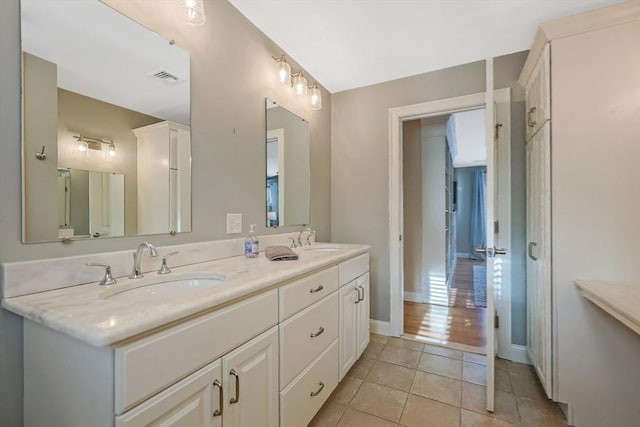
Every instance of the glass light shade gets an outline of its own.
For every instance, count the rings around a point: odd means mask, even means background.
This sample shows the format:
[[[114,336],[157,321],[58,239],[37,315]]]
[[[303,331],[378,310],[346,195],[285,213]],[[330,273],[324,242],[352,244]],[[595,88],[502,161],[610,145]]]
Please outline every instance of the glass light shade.
[[[301,74],[303,73],[299,73],[294,76],[293,84],[296,95],[306,95],[307,93],[307,79]]]
[[[113,142],[109,144],[108,151],[108,155],[111,157],[115,157],[116,155],[116,148],[114,143]]]
[[[291,68],[284,58],[277,61],[276,68],[278,76],[278,80],[282,86],[286,86],[291,87]]]
[[[203,0],[179,0],[182,4],[182,9],[184,18],[188,24],[195,26],[203,25],[206,21]]]
[[[76,147],[77,151],[83,153],[87,152],[88,148],[88,146],[87,142],[80,140],[76,142]]]
[[[310,91],[310,98],[311,108],[314,110],[320,110],[322,107],[322,98],[320,89],[314,84],[311,88]]]

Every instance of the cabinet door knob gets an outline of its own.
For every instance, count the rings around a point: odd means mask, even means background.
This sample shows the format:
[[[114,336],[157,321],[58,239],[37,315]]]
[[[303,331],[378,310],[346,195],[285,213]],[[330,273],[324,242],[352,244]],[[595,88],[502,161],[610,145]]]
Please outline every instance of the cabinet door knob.
[[[315,288],[310,289],[309,291],[310,293],[314,293],[322,291],[324,289],[323,285],[319,285],[318,287],[314,289]]]
[[[317,332],[313,333],[310,334],[310,337],[313,338],[320,336],[325,330],[323,327],[319,327],[319,330]]]
[[[213,386],[218,388],[219,390],[219,408],[214,411],[213,413],[213,417],[222,416],[223,414],[224,398],[222,385],[220,381],[216,379],[213,383]]]
[[[319,388],[315,392],[311,392],[310,395],[311,397],[315,397],[315,396],[319,395],[324,388],[325,384],[323,382],[319,382]]]
[[[240,385],[239,374],[233,368],[230,372],[230,375],[235,377],[235,397],[234,397],[230,399],[230,403],[233,404],[238,403],[240,400]]]

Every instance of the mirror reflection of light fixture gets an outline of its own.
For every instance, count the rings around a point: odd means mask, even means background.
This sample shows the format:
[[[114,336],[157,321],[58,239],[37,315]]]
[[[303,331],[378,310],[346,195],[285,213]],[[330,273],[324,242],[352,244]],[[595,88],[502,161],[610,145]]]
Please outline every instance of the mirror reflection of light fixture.
[[[206,22],[206,18],[204,8],[203,0],[179,0],[182,4],[181,8],[183,13],[183,16],[186,22],[190,25],[197,26],[201,26]]]
[[[320,89],[319,89],[315,83],[309,88],[310,100],[311,108],[314,110],[320,110],[322,107],[322,98]]]
[[[274,60],[276,60],[276,70],[278,78],[279,83],[283,86],[287,86],[291,87],[291,68],[285,58],[285,55],[283,55],[279,58],[273,57]]]
[[[298,73],[294,74],[293,79],[293,85],[295,93],[300,96],[305,95],[307,94],[307,90],[308,88],[307,84],[307,80],[304,76],[301,70]]]
[[[82,153],[87,153],[90,149],[92,150],[103,151],[103,145],[107,145],[107,152],[110,157],[116,157],[116,147],[113,141],[98,138],[88,137],[81,135],[74,135],[73,137],[77,140],[76,143],[76,150]]]

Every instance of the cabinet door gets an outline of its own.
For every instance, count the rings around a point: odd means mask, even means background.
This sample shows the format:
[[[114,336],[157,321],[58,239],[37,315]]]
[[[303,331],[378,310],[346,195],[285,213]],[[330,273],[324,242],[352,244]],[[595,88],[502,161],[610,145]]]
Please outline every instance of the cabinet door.
[[[547,44],[539,58],[526,85],[526,93],[525,97],[526,101],[526,139],[529,140],[551,117],[550,94],[550,58],[549,45]]]
[[[122,415],[116,417],[115,427],[141,427],[149,425],[167,427],[219,427],[223,424],[219,405],[221,398],[221,361],[217,360],[157,395]]]
[[[357,306],[357,358],[360,357],[366,348],[369,342],[369,319],[370,315],[369,280],[369,273],[367,273],[357,279],[357,288],[359,292],[359,296],[360,300]]]
[[[223,427],[277,427],[279,420],[278,354],[278,326],[268,331],[223,357],[223,369],[225,385],[225,403],[223,419]]]
[[[356,286],[358,280],[354,280],[340,288],[340,335],[339,337],[340,381],[355,362],[358,356],[357,341],[357,308],[358,294]]]
[[[532,363],[548,396],[551,392],[551,273],[550,217],[551,213],[550,204],[551,197],[550,190],[550,122],[547,122],[527,145],[527,236],[528,246],[527,269],[527,350]]]

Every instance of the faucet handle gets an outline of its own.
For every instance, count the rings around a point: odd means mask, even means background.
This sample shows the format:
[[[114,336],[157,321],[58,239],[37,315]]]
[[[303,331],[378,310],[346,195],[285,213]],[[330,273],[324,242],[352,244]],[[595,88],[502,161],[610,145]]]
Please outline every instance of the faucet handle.
[[[89,262],[85,264],[86,266],[97,267],[104,267],[105,269],[105,274],[103,278],[99,283],[101,285],[111,285],[117,283],[117,280],[113,277],[111,272],[111,268],[109,265],[95,262]]]
[[[297,243],[295,238],[293,237],[289,237],[289,238],[291,242],[290,241],[290,246],[288,247],[292,248],[296,248],[297,247]]]
[[[314,241],[315,243],[315,239],[316,231],[313,229],[309,229],[309,233],[307,234],[306,241],[305,245],[312,245],[311,239],[312,235],[314,237]]]
[[[163,256],[161,268],[158,270],[157,274],[167,274],[171,272],[167,265],[167,258],[179,254],[179,251],[174,251]]]

